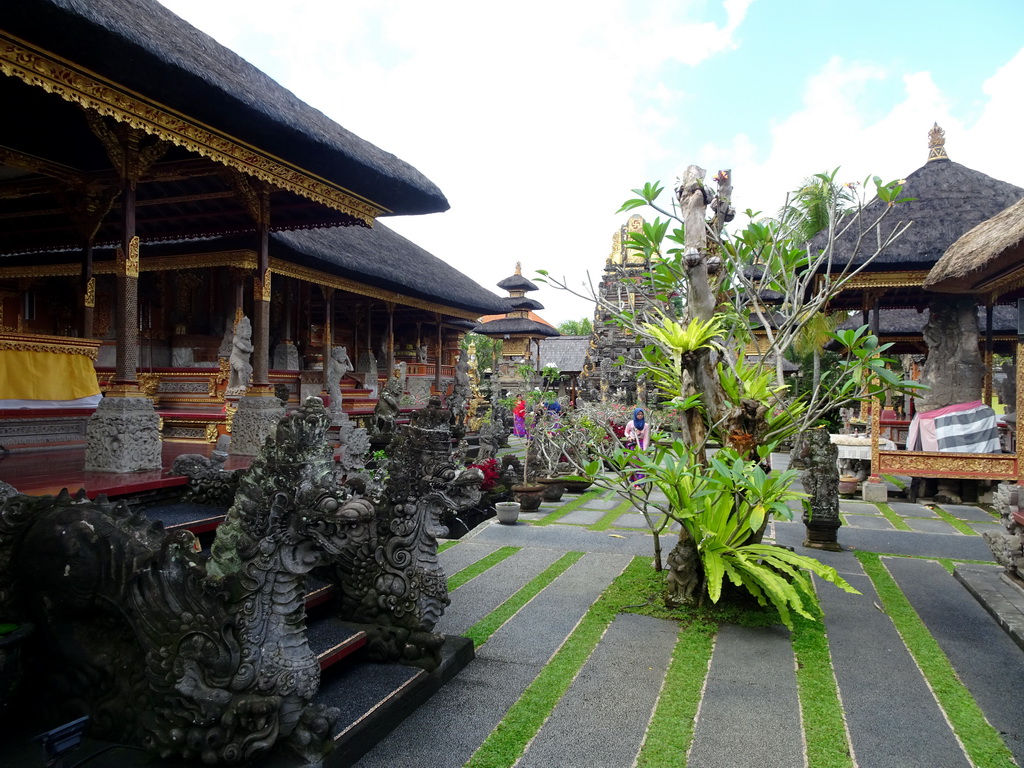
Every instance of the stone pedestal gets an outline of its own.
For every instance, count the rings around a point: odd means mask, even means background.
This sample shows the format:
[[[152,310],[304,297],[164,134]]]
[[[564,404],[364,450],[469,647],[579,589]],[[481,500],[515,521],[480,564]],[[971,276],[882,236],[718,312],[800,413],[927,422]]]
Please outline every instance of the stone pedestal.
[[[294,343],[289,340],[283,340],[276,345],[274,352],[273,365],[274,370],[298,370],[300,366],[298,351]]]
[[[247,395],[240,399],[232,421],[230,453],[237,455],[258,455],[267,437],[285,414],[286,410],[279,399],[272,392]]]
[[[879,482],[866,481],[861,485],[862,493],[862,499],[866,502],[887,502],[888,489],[885,483]]]
[[[803,488],[810,498],[805,501],[803,520],[806,530],[805,547],[834,551],[842,551],[836,536],[841,523],[839,515],[839,475],[837,466],[838,448],[831,442],[828,430],[821,428],[806,430],[795,440],[790,463],[791,468],[800,469]]]
[[[150,400],[144,397],[108,397],[102,399],[93,415],[89,419],[86,429],[86,451],[85,470],[91,472],[105,472],[128,473],[143,470],[160,469],[162,465],[159,419]]]

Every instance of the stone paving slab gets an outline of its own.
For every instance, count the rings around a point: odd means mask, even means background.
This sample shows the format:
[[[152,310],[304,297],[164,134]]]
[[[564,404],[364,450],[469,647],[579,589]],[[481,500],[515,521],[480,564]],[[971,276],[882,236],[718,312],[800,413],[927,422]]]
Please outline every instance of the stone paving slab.
[[[559,518],[558,523],[561,524],[587,525],[592,525],[596,523],[603,517],[605,513],[599,510],[581,509],[577,509]]]
[[[687,764],[704,768],[736,768],[741,765],[762,768],[796,768],[805,764],[802,728],[795,673],[795,664],[788,630],[781,626],[754,628],[725,624],[719,630],[695,727],[694,738]]]
[[[612,499],[593,499],[580,506],[581,509],[586,509],[606,511],[612,510],[621,504],[623,500],[617,497]]]
[[[907,517],[903,520],[909,527],[915,531],[924,533],[947,534],[953,534],[957,532],[950,524],[940,519],[924,519]]]
[[[851,548],[880,553],[965,560],[992,561],[991,552],[981,536],[968,536],[958,533],[948,535],[919,533],[912,531],[875,531],[862,528],[842,527],[838,533],[838,541],[846,550]],[[807,550],[802,547],[806,528],[800,523],[780,522],[777,526],[777,540],[779,544],[794,546],[798,552],[816,555],[817,550]]]
[[[949,504],[944,503],[936,505],[953,517],[961,520],[979,522],[994,522],[998,519],[980,507],[963,505]]]
[[[618,517],[614,522],[615,527],[635,528],[636,529],[649,530],[649,527],[642,513],[626,513]]]
[[[877,530],[894,530],[894,526],[885,518],[879,515],[873,515],[845,513],[841,517],[845,526]]]
[[[990,523],[970,522],[966,522],[966,525],[980,534],[987,532],[994,532],[1000,529],[1000,523],[993,521]]]
[[[853,501],[840,499],[839,508],[841,512],[849,513],[881,515],[881,512],[875,504],[868,502]]]
[[[475,542],[469,539],[462,539],[454,546],[438,554],[438,561],[447,575],[451,576],[497,550],[499,546],[495,544],[484,544]]]
[[[921,518],[928,517],[938,517],[937,512],[922,504],[899,501],[889,501],[888,504],[893,510],[897,514],[904,517],[917,517]]]
[[[520,768],[559,768],[576,765],[591,768],[620,768],[633,764],[641,745],[675,646],[679,628],[677,622],[621,613],[613,622],[597,647],[516,766]]]
[[[1001,566],[985,566],[974,564],[960,564],[955,567],[954,576],[996,620],[1018,646],[1024,649],[1024,589],[1011,582],[1005,575]]]
[[[503,626],[478,650],[476,658],[452,681],[417,710],[355,765],[361,768],[459,768],[469,759],[558,649],[596,599],[627,565],[631,558],[605,555],[586,555],[545,589]],[[498,605],[489,603],[489,611]]]
[[[815,579],[824,614],[831,655],[855,758],[855,764],[877,768],[943,767],[954,768],[970,765],[924,679],[889,618],[873,604],[879,601],[871,583],[851,553],[822,553],[831,555],[828,560],[846,560],[846,579],[863,594],[849,594]]]
[[[624,570],[631,560],[629,556],[598,554],[587,554],[562,574],[493,634],[477,652],[477,657],[507,662],[546,663],[594,602],[613,580]]]
[[[442,634],[460,635],[494,609],[559,558],[562,553],[551,549],[525,549],[500,562],[463,585],[451,593],[451,604],[435,627],[435,631]]]
[[[884,558],[884,563],[953,666],[958,676],[970,692],[989,721],[1001,734],[1018,763],[1024,764],[1024,723],[1020,716],[1021,699],[1018,684],[1024,677],[1024,653],[977,601],[964,599],[964,587],[940,565],[932,561],[903,558]]]
[[[501,525],[496,523],[475,528],[473,540],[480,543],[528,547],[551,548],[563,553],[569,551],[600,552],[612,554],[625,554],[649,557],[653,552],[652,538],[649,533],[627,529],[621,529],[615,532],[593,531],[577,526],[532,526],[522,523],[512,526]]]

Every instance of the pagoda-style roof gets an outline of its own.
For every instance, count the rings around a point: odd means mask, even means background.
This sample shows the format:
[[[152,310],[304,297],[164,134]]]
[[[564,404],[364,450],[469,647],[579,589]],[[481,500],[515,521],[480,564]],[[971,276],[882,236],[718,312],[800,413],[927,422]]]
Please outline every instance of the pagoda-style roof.
[[[546,323],[533,320],[527,317],[503,317],[478,324],[474,329],[476,333],[493,336],[498,335],[543,336],[560,336],[558,330]]]
[[[996,297],[1019,291],[1024,281],[1021,273],[1024,266],[1024,198],[971,229],[950,246],[928,274],[924,286],[927,290],[945,293],[959,293],[986,294]]]
[[[544,309],[544,305],[537,301],[528,297],[509,297],[505,299],[506,307],[512,310],[529,310],[534,311]]]
[[[138,187],[137,232],[144,242],[198,235],[256,231],[251,209],[243,201],[237,175],[271,188],[271,227],[278,230],[349,224],[370,225],[376,216],[444,211],[449,205],[437,187],[408,164],[348,131],[154,0],[19,0],[0,5],[0,98],[5,114],[0,134],[0,254],[79,245],[84,238],[67,213],[87,194],[116,197],[121,183],[99,135],[128,127],[138,130],[145,143],[161,139],[168,149],[143,176]],[[94,236],[98,244],[116,242],[120,232],[117,200]]]
[[[932,131],[932,150],[926,163],[906,177],[901,197],[911,198],[894,206],[882,223],[883,236],[909,223],[909,228],[894,242],[877,255],[833,306],[859,306],[858,291],[867,288],[884,288],[889,293],[883,303],[919,303],[924,300],[920,295],[925,276],[954,242],[966,232],[1024,197],[1024,188],[999,180],[950,160],[945,152],[941,129],[936,126]],[[837,273],[846,265],[859,266],[864,264],[873,252],[877,233],[864,231],[886,210],[887,203],[875,197],[853,220],[852,226],[836,240],[832,270]],[[821,249],[826,241],[826,233],[821,233],[810,241],[813,250]],[[853,253],[861,236],[863,241],[858,252]],[[845,226],[847,220],[837,226]]]
[[[497,282],[498,287],[511,293],[518,293],[538,290],[538,286],[521,275],[521,263],[517,261],[514,275]]]

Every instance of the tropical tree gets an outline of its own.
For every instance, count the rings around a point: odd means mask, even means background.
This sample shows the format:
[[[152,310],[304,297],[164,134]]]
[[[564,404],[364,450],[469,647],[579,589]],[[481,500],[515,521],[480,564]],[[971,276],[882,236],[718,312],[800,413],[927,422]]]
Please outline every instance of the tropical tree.
[[[590,335],[593,331],[592,319],[586,318],[578,320],[570,320],[564,321],[557,326],[559,333],[563,335]]]
[[[658,182],[636,190],[620,211],[651,207],[661,215],[631,234],[624,246],[644,254],[651,268],[645,278],[651,293],[641,310],[602,307],[644,344],[641,365],[657,388],[663,405],[676,411],[679,439],[648,454],[617,447],[604,459],[616,469],[627,494],[636,497],[645,486],[661,489],[667,502],[648,500],[661,514],[680,523],[680,536],[668,559],[668,600],[673,603],[719,598],[724,579],[775,606],[788,624],[791,610],[806,615],[808,603],[815,600],[806,575],[811,572],[851,590],[834,572],[811,558],[764,547],[760,542],[768,512],[791,518],[787,501],[801,496],[790,489],[793,474],[767,474],[762,465],[781,442],[807,430],[825,414],[872,392],[909,386],[886,367],[885,348],[864,328],[827,334],[845,350],[838,366],[845,373],[795,398],[781,377],[782,356],[826,308],[832,298],[879,252],[899,236],[906,227],[880,228],[888,206],[860,242],[869,252],[865,261],[836,264],[832,257],[834,242],[850,221],[840,218],[836,199],[827,206],[826,246],[812,251],[807,237],[810,215],[785,214],[774,220],[759,220],[748,210],[748,224],[732,235],[724,227],[734,216],[730,172],[716,175],[717,192],[704,185],[704,170],[690,165],[667,206],[658,201],[663,189]],[[901,201],[901,185],[872,179],[876,195],[891,206]],[[748,361],[743,349],[757,331],[766,339],[756,360]],[[546,281],[565,289],[567,283],[543,272]],[[722,447],[713,457],[706,450],[711,442]],[[832,185],[835,171],[820,180]]]
[[[475,345],[477,364],[479,371],[490,370],[494,371],[498,369],[503,349],[503,340],[494,338],[480,334],[469,332],[464,336],[460,345],[461,349],[468,350],[471,344]]]

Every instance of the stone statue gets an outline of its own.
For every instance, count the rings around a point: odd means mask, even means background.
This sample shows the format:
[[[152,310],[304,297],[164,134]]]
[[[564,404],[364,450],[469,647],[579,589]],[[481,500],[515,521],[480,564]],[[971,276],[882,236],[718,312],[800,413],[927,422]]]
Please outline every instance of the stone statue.
[[[253,369],[249,359],[254,347],[252,343],[252,329],[250,320],[246,317],[242,317],[235,328],[229,360],[230,372],[226,395],[243,395],[250,384]]]
[[[377,397],[378,393],[378,364],[377,359],[372,350],[367,349],[360,354],[358,360],[357,371],[364,374],[364,379],[363,386],[370,391],[370,397]]]
[[[342,409],[342,398],[340,384],[341,379],[349,373],[353,367],[345,346],[332,348],[330,361],[327,367],[327,389],[330,395],[330,411],[339,413]]]
[[[463,348],[460,353],[455,369],[455,377],[452,394],[449,399],[449,406],[455,420],[456,425],[460,427],[465,423],[467,405],[471,396],[471,384],[469,364],[469,352]]]
[[[234,335],[234,322],[229,318],[225,323],[225,329],[223,334],[221,343],[219,347],[217,356],[221,359],[228,359],[231,354]]]
[[[374,411],[374,421],[372,434],[377,437],[387,436],[394,433],[397,419],[400,412],[400,399],[402,394],[404,378],[404,363],[400,363],[394,366],[391,376],[381,393]]]
[[[428,346],[424,343],[417,348],[417,363],[427,363],[428,359]]]
[[[319,686],[319,664],[305,637],[305,576],[316,566],[353,562],[360,552],[376,552],[377,525],[372,504],[333,486],[332,452],[326,438],[331,419],[318,399],[312,398],[279,424],[241,480],[235,499],[208,555],[197,550],[195,536],[187,531],[168,532],[131,508],[64,492],[58,497],[15,496],[0,506],[0,614],[31,619],[46,657],[32,686],[48,721],[61,722],[88,713],[92,737],[140,745],[165,757],[175,756],[208,764],[256,760],[281,740],[308,762],[318,764],[332,745],[331,730],[338,711],[310,703]],[[381,570],[359,574],[373,580]]]

